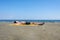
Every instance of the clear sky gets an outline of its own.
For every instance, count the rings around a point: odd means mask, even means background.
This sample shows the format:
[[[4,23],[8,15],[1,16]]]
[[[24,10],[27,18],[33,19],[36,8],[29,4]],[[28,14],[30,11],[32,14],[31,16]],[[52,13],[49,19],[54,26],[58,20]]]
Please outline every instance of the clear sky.
[[[0,0],[0,19],[40,19],[38,20],[43,19],[49,19],[47,20],[52,19],[50,20],[55,19],[56,19],[60,20],[60,0]]]

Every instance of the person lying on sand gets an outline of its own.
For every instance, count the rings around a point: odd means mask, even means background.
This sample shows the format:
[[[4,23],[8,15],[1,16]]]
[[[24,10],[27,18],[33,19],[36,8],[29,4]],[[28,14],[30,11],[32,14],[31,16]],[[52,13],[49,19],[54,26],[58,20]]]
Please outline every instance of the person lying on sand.
[[[22,22],[16,21],[14,21],[14,24],[19,24],[26,25],[30,25],[30,22],[20,21]]]
[[[20,21],[14,21],[14,24],[18,25],[22,24],[23,25],[31,25],[29,24],[38,25],[43,25],[45,23],[39,22],[27,22],[23,21],[19,22]]]

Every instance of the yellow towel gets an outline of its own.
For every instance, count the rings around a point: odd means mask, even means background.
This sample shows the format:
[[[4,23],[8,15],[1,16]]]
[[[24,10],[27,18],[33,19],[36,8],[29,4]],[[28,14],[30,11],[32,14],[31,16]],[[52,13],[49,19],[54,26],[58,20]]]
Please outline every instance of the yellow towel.
[[[32,24],[28,25],[18,24],[10,24],[8,25],[15,26],[39,26],[37,25]]]

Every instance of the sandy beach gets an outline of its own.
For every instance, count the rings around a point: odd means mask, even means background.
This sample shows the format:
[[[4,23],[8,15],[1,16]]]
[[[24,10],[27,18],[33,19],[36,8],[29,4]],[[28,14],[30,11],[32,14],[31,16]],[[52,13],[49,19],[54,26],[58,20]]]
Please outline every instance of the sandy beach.
[[[0,40],[60,40],[60,23],[45,23],[44,25],[40,26],[32,26],[34,27],[30,26],[12,26],[8,24],[12,24],[10,23],[4,22],[0,22]]]

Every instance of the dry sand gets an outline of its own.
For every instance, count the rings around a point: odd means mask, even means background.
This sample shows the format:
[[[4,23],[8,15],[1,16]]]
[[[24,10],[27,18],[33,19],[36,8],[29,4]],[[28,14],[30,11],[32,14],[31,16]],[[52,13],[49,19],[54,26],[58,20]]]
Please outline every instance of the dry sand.
[[[27,26],[24,27],[20,26],[14,26],[8,25],[11,23],[1,22],[0,23],[0,40],[60,40],[60,23],[45,23],[44,25],[40,26],[33,26],[35,27]]]

